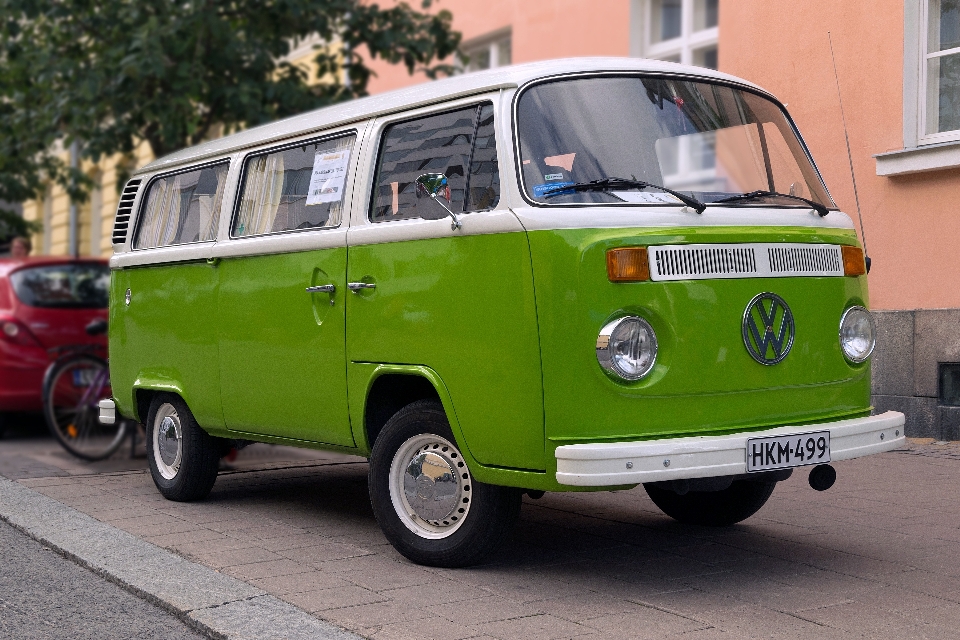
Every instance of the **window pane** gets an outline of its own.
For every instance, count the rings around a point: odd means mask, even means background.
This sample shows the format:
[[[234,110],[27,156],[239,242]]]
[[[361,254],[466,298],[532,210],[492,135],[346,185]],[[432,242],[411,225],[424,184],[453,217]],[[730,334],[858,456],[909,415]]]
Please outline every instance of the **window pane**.
[[[468,67],[469,70],[481,70],[490,68],[490,51],[489,44],[483,47],[469,52],[470,61]]]
[[[939,363],[940,375],[940,391],[939,404],[949,406],[960,406],[960,364],[952,363]]]
[[[926,133],[931,134],[960,129],[960,54],[954,54],[928,59]]]
[[[681,36],[682,15],[681,0],[651,0],[651,32],[650,36],[651,44],[675,38]]]
[[[444,173],[449,181],[445,204],[455,211],[474,211],[492,208],[498,203],[500,190],[492,104],[479,105],[392,125],[384,133],[371,219],[381,221],[413,218],[440,219],[449,215],[440,204],[418,194],[415,181],[420,175],[428,173]],[[468,181],[465,168],[469,163],[472,167],[469,176],[469,197],[466,202],[464,196]],[[476,128],[476,145],[472,144]]]
[[[947,50],[960,47],[960,0],[930,0],[929,10],[928,53]]]
[[[693,64],[697,66],[713,69],[717,69],[718,65],[718,49],[716,45],[694,51],[693,56]]]
[[[10,276],[11,283],[18,299],[27,306],[50,308],[107,308],[109,295],[110,271],[106,264],[98,263],[75,263],[59,265],[38,267],[18,270]]]
[[[498,54],[498,66],[503,66],[510,65],[512,60],[511,41],[510,37],[497,42]]]
[[[229,165],[224,163],[197,170],[166,176],[152,182],[142,212],[135,245],[136,249],[150,248],[189,243],[215,240],[224,188]]]
[[[695,0],[694,11],[694,31],[698,31],[715,27],[718,25],[718,0]]]
[[[310,143],[276,152],[251,157],[246,161],[240,209],[231,231],[234,237],[257,235],[302,229],[339,226],[342,215],[344,194],[350,158],[355,136],[351,135],[338,138]]]
[[[499,174],[494,124],[493,107],[489,104],[481,105],[475,145],[473,151],[469,185],[469,196],[465,211],[480,211],[494,208],[498,204],[500,191]]]

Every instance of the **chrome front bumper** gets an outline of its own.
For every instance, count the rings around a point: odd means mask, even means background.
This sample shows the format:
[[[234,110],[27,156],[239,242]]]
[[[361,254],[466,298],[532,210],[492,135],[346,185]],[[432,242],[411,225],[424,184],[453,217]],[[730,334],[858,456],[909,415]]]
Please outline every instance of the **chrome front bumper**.
[[[834,422],[782,427],[763,431],[726,435],[677,438],[632,442],[563,445],[556,449],[558,484],[575,486],[606,486],[743,474],[747,472],[747,440],[753,438],[807,433],[817,431],[830,430],[830,454],[833,462],[889,451],[904,445],[904,414],[888,410],[885,414]]]

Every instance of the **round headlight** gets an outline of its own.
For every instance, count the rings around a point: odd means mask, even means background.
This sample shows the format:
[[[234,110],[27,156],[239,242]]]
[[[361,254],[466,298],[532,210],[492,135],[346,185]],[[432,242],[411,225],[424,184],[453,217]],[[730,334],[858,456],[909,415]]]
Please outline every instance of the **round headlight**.
[[[596,343],[597,358],[603,368],[626,380],[639,380],[651,371],[655,363],[658,347],[655,332],[647,321],[639,317],[627,316],[608,323],[601,330]]]
[[[862,363],[870,356],[875,346],[875,327],[873,319],[869,311],[861,306],[855,306],[845,310],[840,323],[840,344],[845,357],[853,363]]]

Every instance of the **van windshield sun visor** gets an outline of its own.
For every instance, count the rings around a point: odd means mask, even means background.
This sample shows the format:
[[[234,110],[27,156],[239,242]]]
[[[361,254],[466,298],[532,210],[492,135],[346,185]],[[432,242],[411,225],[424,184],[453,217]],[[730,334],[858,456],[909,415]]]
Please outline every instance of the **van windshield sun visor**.
[[[775,101],[744,89],[714,82],[635,76],[603,76],[554,80],[532,86],[520,95],[517,110],[517,125],[522,184],[526,197],[538,205],[613,204],[687,205],[701,211],[685,198],[704,204],[744,201],[743,194],[751,194],[749,200],[767,206],[799,206],[801,199],[819,212],[836,208],[789,117]],[[612,187],[587,187],[614,180],[609,176],[621,176]]]

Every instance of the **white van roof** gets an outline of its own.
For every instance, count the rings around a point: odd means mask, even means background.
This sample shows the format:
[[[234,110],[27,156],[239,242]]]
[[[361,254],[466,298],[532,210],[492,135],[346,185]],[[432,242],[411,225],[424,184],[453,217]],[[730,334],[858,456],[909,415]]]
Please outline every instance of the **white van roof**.
[[[704,68],[656,60],[636,58],[586,57],[552,60],[515,65],[459,75],[334,105],[262,125],[178,151],[151,162],[135,173],[147,173],[222,156],[250,146],[259,145],[367,119],[381,115],[465,96],[521,86],[531,81],[561,74],[600,71],[650,72],[725,80],[763,91],[761,88],[740,78]]]

